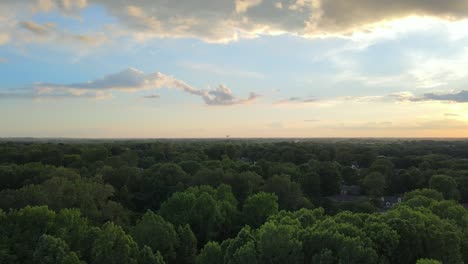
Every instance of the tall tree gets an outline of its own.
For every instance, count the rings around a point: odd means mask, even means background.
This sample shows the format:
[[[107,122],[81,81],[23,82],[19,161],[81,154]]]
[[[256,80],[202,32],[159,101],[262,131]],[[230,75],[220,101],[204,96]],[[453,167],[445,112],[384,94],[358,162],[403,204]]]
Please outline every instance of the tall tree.
[[[93,258],[92,263],[97,264],[136,264],[138,260],[138,247],[131,236],[127,235],[120,226],[117,226],[109,221],[102,228],[93,244]]]
[[[385,176],[379,172],[371,172],[364,178],[362,183],[366,190],[368,194],[369,194],[373,197],[378,197],[382,196],[384,191],[385,185]]]
[[[178,237],[173,225],[171,223],[167,222],[160,216],[148,210],[131,230],[131,234],[137,243],[142,247],[146,245],[150,247],[155,252],[160,251],[166,261],[170,262],[176,258],[176,249],[178,242]]]
[[[33,254],[33,259],[34,263],[41,264],[82,264],[75,252],[71,252],[67,244],[63,240],[47,235],[42,235],[39,240],[36,248]]]
[[[176,263],[187,264],[191,264],[195,263],[197,252],[197,239],[188,224],[182,226],[179,226],[177,232],[179,242],[177,250]]]
[[[246,224],[250,225],[255,228],[261,225],[271,216],[278,212],[278,197],[274,194],[271,193],[259,192],[248,197],[243,206],[243,218]]]
[[[459,192],[457,188],[457,184],[455,180],[451,177],[446,175],[435,175],[431,177],[430,182],[430,187],[442,193],[445,199],[449,199],[458,200],[460,196]]]
[[[218,242],[208,242],[202,249],[197,257],[196,263],[199,264],[216,264],[223,263],[223,257],[221,248]]]

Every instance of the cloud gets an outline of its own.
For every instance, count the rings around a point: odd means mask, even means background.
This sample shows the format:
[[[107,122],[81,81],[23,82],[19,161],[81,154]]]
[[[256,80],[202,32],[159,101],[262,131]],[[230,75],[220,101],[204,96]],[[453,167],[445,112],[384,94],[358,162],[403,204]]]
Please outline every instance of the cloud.
[[[420,96],[414,94],[414,93],[406,91],[393,93],[387,95],[379,96],[359,96],[339,97],[334,99],[340,99],[357,102],[412,102],[435,101],[448,101],[458,103],[464,103],[468,102],[468,91],[464,91],[466,90],[455,93],[438,94],[434,93],[426,93]]]
[[[275,102],[272,104],[283,105],[290,105],[299,104],[304,105],[308,103],[314,103],[314,105],[334,105],[347,102],[358,103],[384,103],[407,102],[443,101],[458,103],[468,103],[468,90],[463,90],[455,93],[427,93],[418,96],[411,92],[407,91],[397,92],[385,95],[352,96],[342,96],[326,98],[314,98],[308,97],[304,98],[300,97],[293,97]],[[446,114],[448,117],[450,114]]]
[[[0,99],[30,99],[53,98],[79,98],[102,99],[107,99],[112,97],[112,94],[101,91],[93,91],[77,90],[61,88],[58,88],[52,91],[51,89],[47,91],[34,88],[32,89],[11,90],[4,92],[0,92]]]
[[[68,84],[38,83],[34,84],[30,92],[29,97],[63,97],[79,97],[99,99],[104,99],[111,98],[115,92],[129,92],[150,91],[165,88],[179,90],[189,94],[201,97],[207,105],[227,105],[244,104],[252,102],[260,96],[251,92],[247,98],[237,98],[228,87],[221,85],[214,89],[203,90],[193,87],[186,83],[171,76],[158,72],[147,74],[137,69],[129,68],[118,73],[105,76],[102,78],[86,82]],[[20,96],[19,92],[2,96],[5,97]],[[159,95],[148,95],[143,98],[159,98]]]
[[[96,46],[108,41],[108,37],[101,33],[91,34],[75,34],[68,31],[64,31],[56,27],[55,23],[46,23],[42,24],[36,23],[32,21],[21,21],[17,24],[19,29],[23,30],[23,32],[17,32],[14,34],[15,40],[24,43],[32,42],[55,41],[62,42],[68,44],[83,44],[87,45]]]
[[[4,33],[0,33],[0,45],[6,44],[8,41],[9,43],[10,37],[8,34]]]
[[[218,87],[214,89],[207,92],[207,93],[202,96],[206,104],[211,105],[225,105],[244,104],[249,103],[254,101],[261,96],[252,92],[249,94],[248,98],[243,99],[235,97],[230,89],[223,85],[219,85]]]
[[[422,100],[443,101],[447,101],[461,103],[467,103],[468,101],[468,90],[464,90],[456,93],[436,94],[434,93],[428,93],[424,94],[422,98],[418,98],[415,100]]]
[[[87,6],[87,0],[26,0],[22,1],[2,0],[0,3],[0,45],[11,44],[18,46],[23,44],[38,43],[58,44],[71,49],[76,53],[79,48],[87,48],[97,46],[105,42],[109,41],[108,33],[103,31],[91,31],[76,33],[68,27],[69,23],[53,23],[48,21],[41,23],[34,21],[38,12],[48,12],[56,10],[60,10],[64,16],[68,16],[72,15],[76,17],[79,16],[77,11],[81,10]],[[49,17],[45,14],[44,18]]]
[[[423,0],[394,0],[390,2],[383,0],[358,0],[354,1],[334,0],[208,0],[186,1],[148,0],[131,1],[123,0],[31,0],[18,1],[13,0],[3,0],[1,6],[16,6],[18,10],[25,10],[25,6],[35,12],[48,12],[57,10],[66,15],[79,15],[80,11],[92,5],[104,7],[110,15],[116,18],[123,31],[139,40],[151,38],[196,38],[209,42],[223,43],[237,40],[243,38],[252,38],[264,35],[275,35],[287,33],[304,37],[342,36],[347,37],[356,33],[368,33],[381,29],[387,29],[390,22],[411,17],[429,17],[449,21],[461,20],[468,18],[468,2],[464,0],[431,1]]]
[[[464,48],[453,56],[448,57],[440,56],[435,56],[432,54],[411,55],[412,65],[408,72],[414,81],[418,88],[430,88],[437,87],[449,84],[454,81],[460,80],[468,77],[468,73],[465,69],[468,58],[468,48]]]
[[[321,14],[317,24],[317,29],[327,33],[336,32],[348,33],[367,28],[380,22],[388,21],[411,16],[418,16],[422,17],[427,16],[450,20],[462,19],[468,17],[468,2],[464,0],[430,1],[424,0],[414,0],[410,1],[404,0],[395,0],[390,2],[382,0],[358,0],[354,1],[332,0],[321,0],[320,3]]]
[[[459,116],[459,114],[449,113],[444,113],[444,116],[451,117],[455,117]]]
[[[300,104],[309,103],[313,103],[318,101],[318,99],[310,97],[304,97],[306,98],[300,97],[291,97],[286,99],[284,99],[276,102],[273,104]]]
[[[307,25],[312,13],[313,1],[307,0],[294,0],[282,1],[283,8],[278,8],[278,1],[263,0],[211,0],[189,1],[142,0],[128,5],[127,1],[121,0],[110,1],[102,0],[91,0],[89,2],[103,6],[132,34],[139,39],[168,37],[175,38],[197,38],[209,42],[228,42],[237,40],[241,38],[250,38],[265,34],[272,35],[290,32],[295,33],[303,32]]]
[[[0,56],[0,63],[5,63],[9,61],[5,58],[1,58]]]
[[[402,101],[418,102],[427,101],[447,101],[457,103],[468,103],[468,90],[463,90],[458,92],[452,93],[426,93],[420,96],[415,95],[410,92],[406,92],[394,93],[383,97],[391,100]]]
[[[157,95],[152,94],[154,95],[149,95],[143,96],[143,98],[148,99],[159,99],[160,97],[161,96]]]
[[[48,12],[57,9],[68,13],[75,12],[88,6],[88,1],[86,0],[37,0],[37,2],[34,8],[37,11]]]
[[[37,35],[43,36],[51,34],[55,29],[55,24],[51,23],[47,23],[42,25],[31,21],[23,21],[19,23],[19,27],[27,30],[28,31]]]
[[[367,32],[381,26],[387,22],[413,16],[426,17],[433,17],[446,20],[455,20],[468,18],[468,2],[464,0],[430,1],[424,0],[394,0],[390,2],[381,0],[358,0],[354,1],[332,0],[212,0],[186,1],[142,0],[129,5],[127,1],[121,0],[110,1],[104,0],[89,0],[89,3],[103,6],[129,30],[142,38],[147,37],[192,37],[211,42],[223,42],[234,41],[240,38],[287,33],[307,37],[334,35],[347,35],[357,32]]]
[[[235,0],[235,8],[237,13],[242,13],[246,12],[249,8],[256,6],[262,3],[262,0]]]
[[[446,101],[458,103],[468,103],[468,90],[463,90],[458,92],[452,93],[426,93],[420,96],[417,96],[410,92],[402,92],[390,94],[386,96],[380,97],[383,99],[389,100],[413,102],[432,101]],[[450,114],[446,114],[447,117]]]

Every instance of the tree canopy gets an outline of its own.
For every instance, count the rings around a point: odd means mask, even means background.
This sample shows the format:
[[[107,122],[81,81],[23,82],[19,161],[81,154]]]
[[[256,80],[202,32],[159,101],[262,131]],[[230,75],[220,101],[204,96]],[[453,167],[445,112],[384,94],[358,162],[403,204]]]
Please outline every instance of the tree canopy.
[[[48,142],[0,141],[0,263],[63,263],[68,264],[167,263],[188,264],[223,263],[227,264],[266,263],[350,263],[455,264],[468,263],[468,141],[368,140],[212,140],[176,140],[54,141]]]

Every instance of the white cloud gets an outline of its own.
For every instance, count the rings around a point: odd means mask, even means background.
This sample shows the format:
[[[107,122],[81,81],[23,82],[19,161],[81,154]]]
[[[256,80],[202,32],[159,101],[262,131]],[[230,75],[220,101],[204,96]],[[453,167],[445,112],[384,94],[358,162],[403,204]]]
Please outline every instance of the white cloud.
[[[468,73],[466,70],[466,63],[468,60],[468,47],[456,54],[456,56],[450,57],[435,57],[428,54],[417,54],[411,56],[411,68],[408,73],[415,81],[416,88],[431,88],[449,84],[453,81],[459,80],[468,77]]]
[[[227,105],[244,104],[252,102],[256,100],[260,96],[254,93],[250,93],[248,97],[244,99],[235,97],[230,89],[223,85],[219,85],[218,87],[214,89],[209,91],[202,96],[206,104],[211,105]]]

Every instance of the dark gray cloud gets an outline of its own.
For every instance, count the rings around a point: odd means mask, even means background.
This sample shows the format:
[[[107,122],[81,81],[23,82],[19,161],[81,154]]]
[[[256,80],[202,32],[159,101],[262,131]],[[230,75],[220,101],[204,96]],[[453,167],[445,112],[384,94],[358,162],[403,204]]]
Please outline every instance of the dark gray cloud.
[[[465,90],[455,93],[438,94],[432,93],[427,93],[423,95],[423,97],[416,99],[419,100],[425,100],[444,101],[448,101],[460,103],[467,103],[468,101],[468,90]]]
[[[275,102],[275,104],[286,104],[303,103],[313,103],[319,101],[318,99],[311,97],[292,97],[285,99]]]
[[[143,96],[143,98],[148,99],[158,99],[161,97],[158,95],[145,95],[147,96]]]

